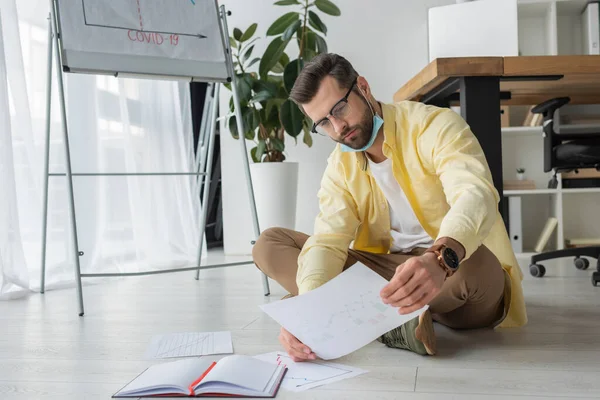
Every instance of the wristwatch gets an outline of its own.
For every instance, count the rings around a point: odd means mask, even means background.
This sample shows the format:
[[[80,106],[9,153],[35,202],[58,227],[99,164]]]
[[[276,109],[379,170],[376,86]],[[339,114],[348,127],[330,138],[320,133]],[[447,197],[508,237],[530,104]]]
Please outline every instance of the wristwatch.
[[[443,244],[439,244],[433,246],[426,250],[426,252],[432,252],[436,255],[439,265],[446,271],[447,277],[452,276],[458,269],[460,264],[458,256],[455,251],[451,248]]]

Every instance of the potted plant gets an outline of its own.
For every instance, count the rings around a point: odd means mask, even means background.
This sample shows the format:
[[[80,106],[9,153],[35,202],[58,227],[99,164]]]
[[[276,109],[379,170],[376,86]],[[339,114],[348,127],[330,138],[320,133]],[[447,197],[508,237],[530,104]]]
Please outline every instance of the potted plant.
[[[304,144],[312,147],[311,122],[289,98],[290,92],[304,64],[320,53],[327,52],[326,36],[327,28],[318,13],[334,16],[341,15],[340,9],[330,0],[280,0],[273,3],[278,6],[286,7],[286,11],[272,23],[265,33],[270,41],[263,54],[258,56],[254,55],[255,44],[260,38],[255,36],[258,26],[255,22],[244,29],[234,28],[230,40],[245,133],[238,132],[236,117],[233,112],[233,99],[230,100],[227,125],[233,138],[239,140],[241,136],[252,142],[250,155],[253,162],[250,167],[261,230],[274,226],[294,228],[298,175],[298,163],[285,162],[286,137],[297,145],[300,134]],[[292,40],[297,43],[298,52],[291,57],[285,52]]]
[[[524,177],[525,171],[525,169],[523,168],[518,168],[516,169],[517,175],[517,179],[520,180],[524,180],[525,176]]]

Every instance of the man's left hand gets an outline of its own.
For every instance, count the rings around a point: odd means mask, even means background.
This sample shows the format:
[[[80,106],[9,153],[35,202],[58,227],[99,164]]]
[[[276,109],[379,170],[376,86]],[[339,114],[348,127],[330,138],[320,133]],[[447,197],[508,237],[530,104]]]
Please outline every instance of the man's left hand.
[[[380,295],[384,303],[399,308],[398,312],[401,314],[407,314],[420,309],[426,305],[439,293],[446,278],[446,271],[440,266],[435,253],[426,253],[420,256],[411,258],[396,268],[396,272],[388,284],[381,290]]]

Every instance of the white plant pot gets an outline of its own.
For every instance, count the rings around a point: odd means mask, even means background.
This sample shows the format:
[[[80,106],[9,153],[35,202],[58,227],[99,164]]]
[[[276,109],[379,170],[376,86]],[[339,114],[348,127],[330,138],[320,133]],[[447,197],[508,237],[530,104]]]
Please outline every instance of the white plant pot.
[[[251,175],[254,192],[259,224],[261,232],[272,227],[279,227],[291,229],[295,229],[296,221],[296,211],[299,163],[291,162],[266,162],[264,163],[252,163],[250,166]]]
[[[525,178],[524,173],[517,173],[517,179],[520,180],[524,180]]]

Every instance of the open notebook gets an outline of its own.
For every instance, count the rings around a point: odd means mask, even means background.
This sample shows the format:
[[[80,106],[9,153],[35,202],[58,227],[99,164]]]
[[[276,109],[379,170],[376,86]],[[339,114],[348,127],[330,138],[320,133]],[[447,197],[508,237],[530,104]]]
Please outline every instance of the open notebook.
[[[160,364],[149,367],[132,381],[112,396],[113,398],[130,397],[156,397],[160,396],[185,397],[220,396],[251,397],[275,397],[287,368],[282,365],[277,365],[252,357],[240,355],[231,355],[223,358],[217,362],[205,357],[179,360]]]

